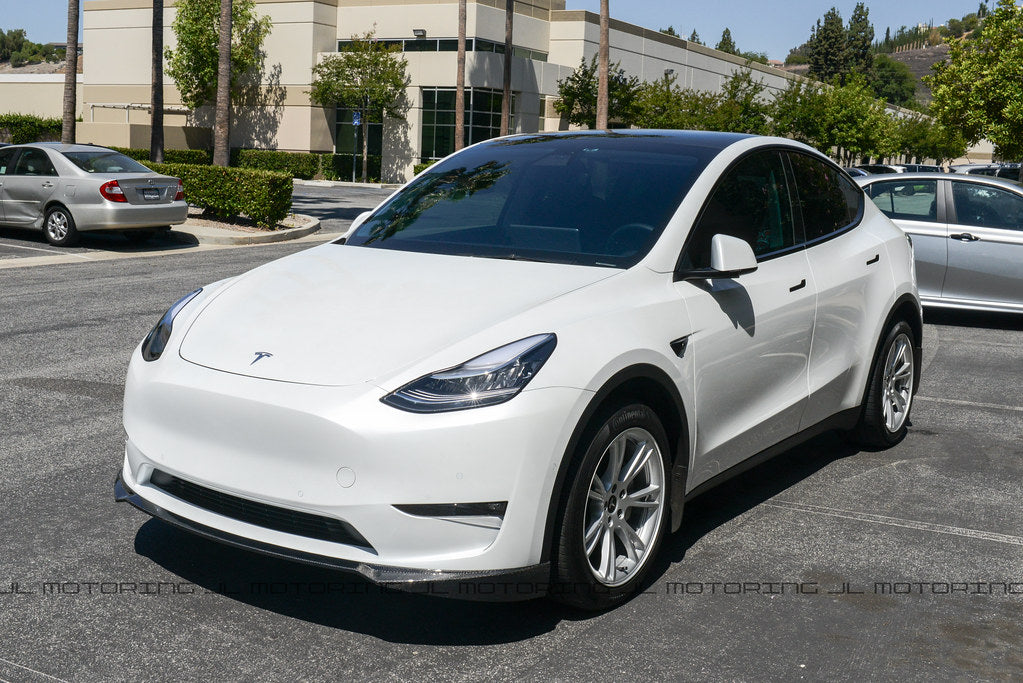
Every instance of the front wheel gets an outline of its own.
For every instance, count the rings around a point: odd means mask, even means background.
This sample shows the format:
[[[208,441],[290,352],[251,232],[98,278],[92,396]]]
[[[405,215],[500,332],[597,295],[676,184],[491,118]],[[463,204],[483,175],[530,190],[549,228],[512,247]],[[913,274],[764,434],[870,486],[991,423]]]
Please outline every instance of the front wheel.
[[[577,607],[594,610],[606,609],[624,601],[639,588],[656,554],[667,522],[669,493],[667,436],[657,415],[646,405],[632,404],[621,408],[612,414],[589,440],[576,466],[561,518],[556,550],[554,598]]]
[[[917,371],[913,349],[914,332],[905,321],[899,321],[889,329],[873,367],[859,423],[852,434],[854,441],[865,447],[881,449],[890,447],[901,441],[906,436],[913,397],[913,390]]]
[[[55,246],[71,246],[78,241],[79,235],[72,216],[68,210],[61,206],[53,206],[46,214],[44,225],[44,233],[48,242]]]

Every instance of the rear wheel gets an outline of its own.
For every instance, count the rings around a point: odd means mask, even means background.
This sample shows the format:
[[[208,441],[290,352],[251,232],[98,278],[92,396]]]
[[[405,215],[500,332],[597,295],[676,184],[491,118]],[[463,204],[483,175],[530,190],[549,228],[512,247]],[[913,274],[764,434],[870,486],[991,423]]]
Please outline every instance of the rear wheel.
[[[561,518],[556,550],[554,598],[571,605],[592,610],[606,609],[623,602],[639,588],[657,552],[667,522],[669,493],[667,437],[660,420],[648,406],[633,403],[615,411],[588,441],[575,468]]]
[[[913,396],[913,389],[917,370],[913,350],[914,333],[906,322],[898,321],[889,329],[873,367],[859,423],[852,434],[854,441],[869,448],[887,448],[896,444],[903,439],[907,431]]]
[[[47,211],[44,223],[44,233],[48,242],[55,246],[71,246],[78,241],[79,235],[72,216],[68,210],[62,206],[54,206]]]

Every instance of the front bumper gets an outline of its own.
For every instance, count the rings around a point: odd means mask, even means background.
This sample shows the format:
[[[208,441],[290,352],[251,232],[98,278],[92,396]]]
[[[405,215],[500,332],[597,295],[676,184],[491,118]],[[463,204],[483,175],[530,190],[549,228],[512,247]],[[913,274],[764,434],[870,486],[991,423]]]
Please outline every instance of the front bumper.
[[[260,553],[265,555],[359,575],[377,585],[401,591],[461,599],[498,602],[528,600],[546,595],[550,587],[550,564],[544,563],[509,570],[469,571],[417,569],[393,567],[318,555],[266,543],[228,533],[196,522],[173,513],[138,495],[125,483],[122,475],[118,474],[114,487],[115,502],[126,502],[156,518],[188,532],[231,546]]]

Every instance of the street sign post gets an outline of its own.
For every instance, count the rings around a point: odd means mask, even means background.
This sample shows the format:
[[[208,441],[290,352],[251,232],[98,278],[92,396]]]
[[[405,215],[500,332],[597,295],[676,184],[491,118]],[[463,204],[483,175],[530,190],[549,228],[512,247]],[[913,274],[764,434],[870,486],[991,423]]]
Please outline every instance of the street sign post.
[[[352,116],[353,126],[353,153],[352,176],[352,182],[355,182],[356,178],[356,163],[358,152],[358,131],[361,124],[361,112],[355,109]]]

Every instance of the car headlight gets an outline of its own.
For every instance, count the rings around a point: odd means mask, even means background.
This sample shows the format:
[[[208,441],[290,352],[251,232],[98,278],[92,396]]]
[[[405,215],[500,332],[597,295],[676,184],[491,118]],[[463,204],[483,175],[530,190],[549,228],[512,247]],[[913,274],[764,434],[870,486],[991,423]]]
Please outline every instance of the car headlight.
[[[509,400],[521,391],[536,374],[550,356],[556,345],[556,335],[543,334],[530,337],[511,343],[472,359],[456,367],[419,378],[381,399],[384,403],[403,410],[420,413],[444,412],[499,404]]]
[[[147,361],[154,361],[159,358],[164,351],[172,330],[173,322],[178,313],[193,299],[202,292],[202,287],[183,297],[173,304],[149,333],[143,342],[141,350],[143,359]]]

